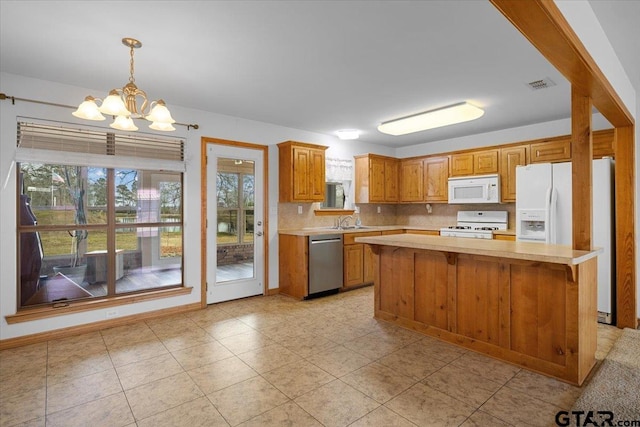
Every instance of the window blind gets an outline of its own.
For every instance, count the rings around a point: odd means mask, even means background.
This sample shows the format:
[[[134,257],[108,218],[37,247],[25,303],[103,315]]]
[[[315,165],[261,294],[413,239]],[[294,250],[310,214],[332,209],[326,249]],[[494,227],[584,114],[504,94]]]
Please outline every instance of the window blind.
[[[162,138],[138,133],[129,135],[107,132],[103,130],[78,129],[55,124],[47,124],[24,122],[17,122],[17,140],[16,161],[25,162],[53,162],[64,164],[81,164],[89,166],[149,168],[185,172],[184,156],[184,140],[176,138]]]

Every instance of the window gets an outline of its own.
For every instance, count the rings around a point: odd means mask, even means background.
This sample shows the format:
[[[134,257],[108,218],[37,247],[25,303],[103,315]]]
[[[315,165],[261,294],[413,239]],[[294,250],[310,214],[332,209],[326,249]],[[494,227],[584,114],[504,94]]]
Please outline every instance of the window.
[[[105,148],[105,156],[85,155],[86,162],[78,164],[70,154],[49,149],[82,140],[83,131],[58,128],[20,123],[17,143],[31,145],[26,152],[18,152],[18,202],[20,209],[18,224],[19,306],[24,307],[82,299],[101,298],[171,287],[182,286],[182,253],[183,243],[182,226],[182,172],[160,170],[152,159],[138,157],[134,160],[140,167],[114,167],[127,162],[117,158],[118,136],[108,133],[87,134],[87,140],[98,139]],[[135,147],[135,141],[127,136],[125,146]],[[123,157],[132,155],[129,148]]]
[[[233,161],[233,166],[228,165],[228,159],[221,159],[217,176],[217,245],[253,243],[254,221],[254,181],[253,162],[244,160],[237,164]]]

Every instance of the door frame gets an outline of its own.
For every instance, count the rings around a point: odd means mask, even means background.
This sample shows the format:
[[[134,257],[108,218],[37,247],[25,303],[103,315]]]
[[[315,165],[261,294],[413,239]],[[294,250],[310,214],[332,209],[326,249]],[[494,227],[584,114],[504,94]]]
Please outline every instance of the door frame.
[[[263,172],[263,211],[264,225],[263,229],[264,235],[263,241],[264,261],[264,278],[263,295],[268,295],[269,289],[269,254],[268,231],[269,219],[268,215],[269,209],[268,186],[268,146],[258,144],[207,137],[201,137],[201,264],[201,307],[206,309],[207,305],[207,197],[208,193],[207,184],[207,147],[209,144],[230,146],[255,150],[262,151],[264,165]]]

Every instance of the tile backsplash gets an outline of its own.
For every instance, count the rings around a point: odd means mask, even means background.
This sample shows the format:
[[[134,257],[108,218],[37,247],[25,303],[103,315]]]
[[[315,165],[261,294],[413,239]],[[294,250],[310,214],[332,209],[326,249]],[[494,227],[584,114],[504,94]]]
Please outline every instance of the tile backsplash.
[[[484,210],[487,211],[508,211],[508,228],[515,229],[515,203],[493,204],[466,204],[462,205],[452,204],[430,204],[432,211],[429,215],[426,207],[427,203],[421,204],[406,204],[398,205],[397,214],[398,225],[419,226],[433,225],[440,226],[448,226],[456,224],[458,211]]]
[[[447,226],[455,224],[457,212],[461,210],[506,210],[508,214],[508,228],[515,228],[515,203],[488,205],[483,204],[467,205],[431,204],[431,213],[427,212],[426,203],[420,204],[358,204],[360,211],[359,215],[363,225],[390,225],[425,226]],[[295,229],[332,226],[336,220],[336,216],[316,216],[314,210],[319,209],[319,203],[278,203],[278,229]],[[298,214],[298,206],[302,206],[302,214]],[[380,213],[377,212],[380,206]]]
[[[331,226],[335,224],[336,216],[316,216],[314,212],[319,208],[320,203],[279,203],[278,208],[278,229],[295,229]],[[359,215],[363,225],[394,225],[398,224],[396,215],[397,205],[387,204],[359,204],[360,213],[353,216]],[[302,214],[298,214],[298,206],[302,206]],[[350,221],[351,226],[355,223],[355,218]],[[376,213],[379,205],[381,213]]]

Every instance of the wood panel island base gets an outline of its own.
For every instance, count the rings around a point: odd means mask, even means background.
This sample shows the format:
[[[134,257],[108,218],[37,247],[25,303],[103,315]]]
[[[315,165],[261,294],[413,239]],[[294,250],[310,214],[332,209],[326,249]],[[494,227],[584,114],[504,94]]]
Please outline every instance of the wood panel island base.
[[[375,295],[375,317],[577,385],[581,385],[595,364],[597,337],[597,293],[596,256],[601,251],[575,251],[565,246],[532,243],[403,234],[397,235],[356,238],[356,242],[370,244],[376,256]]]

